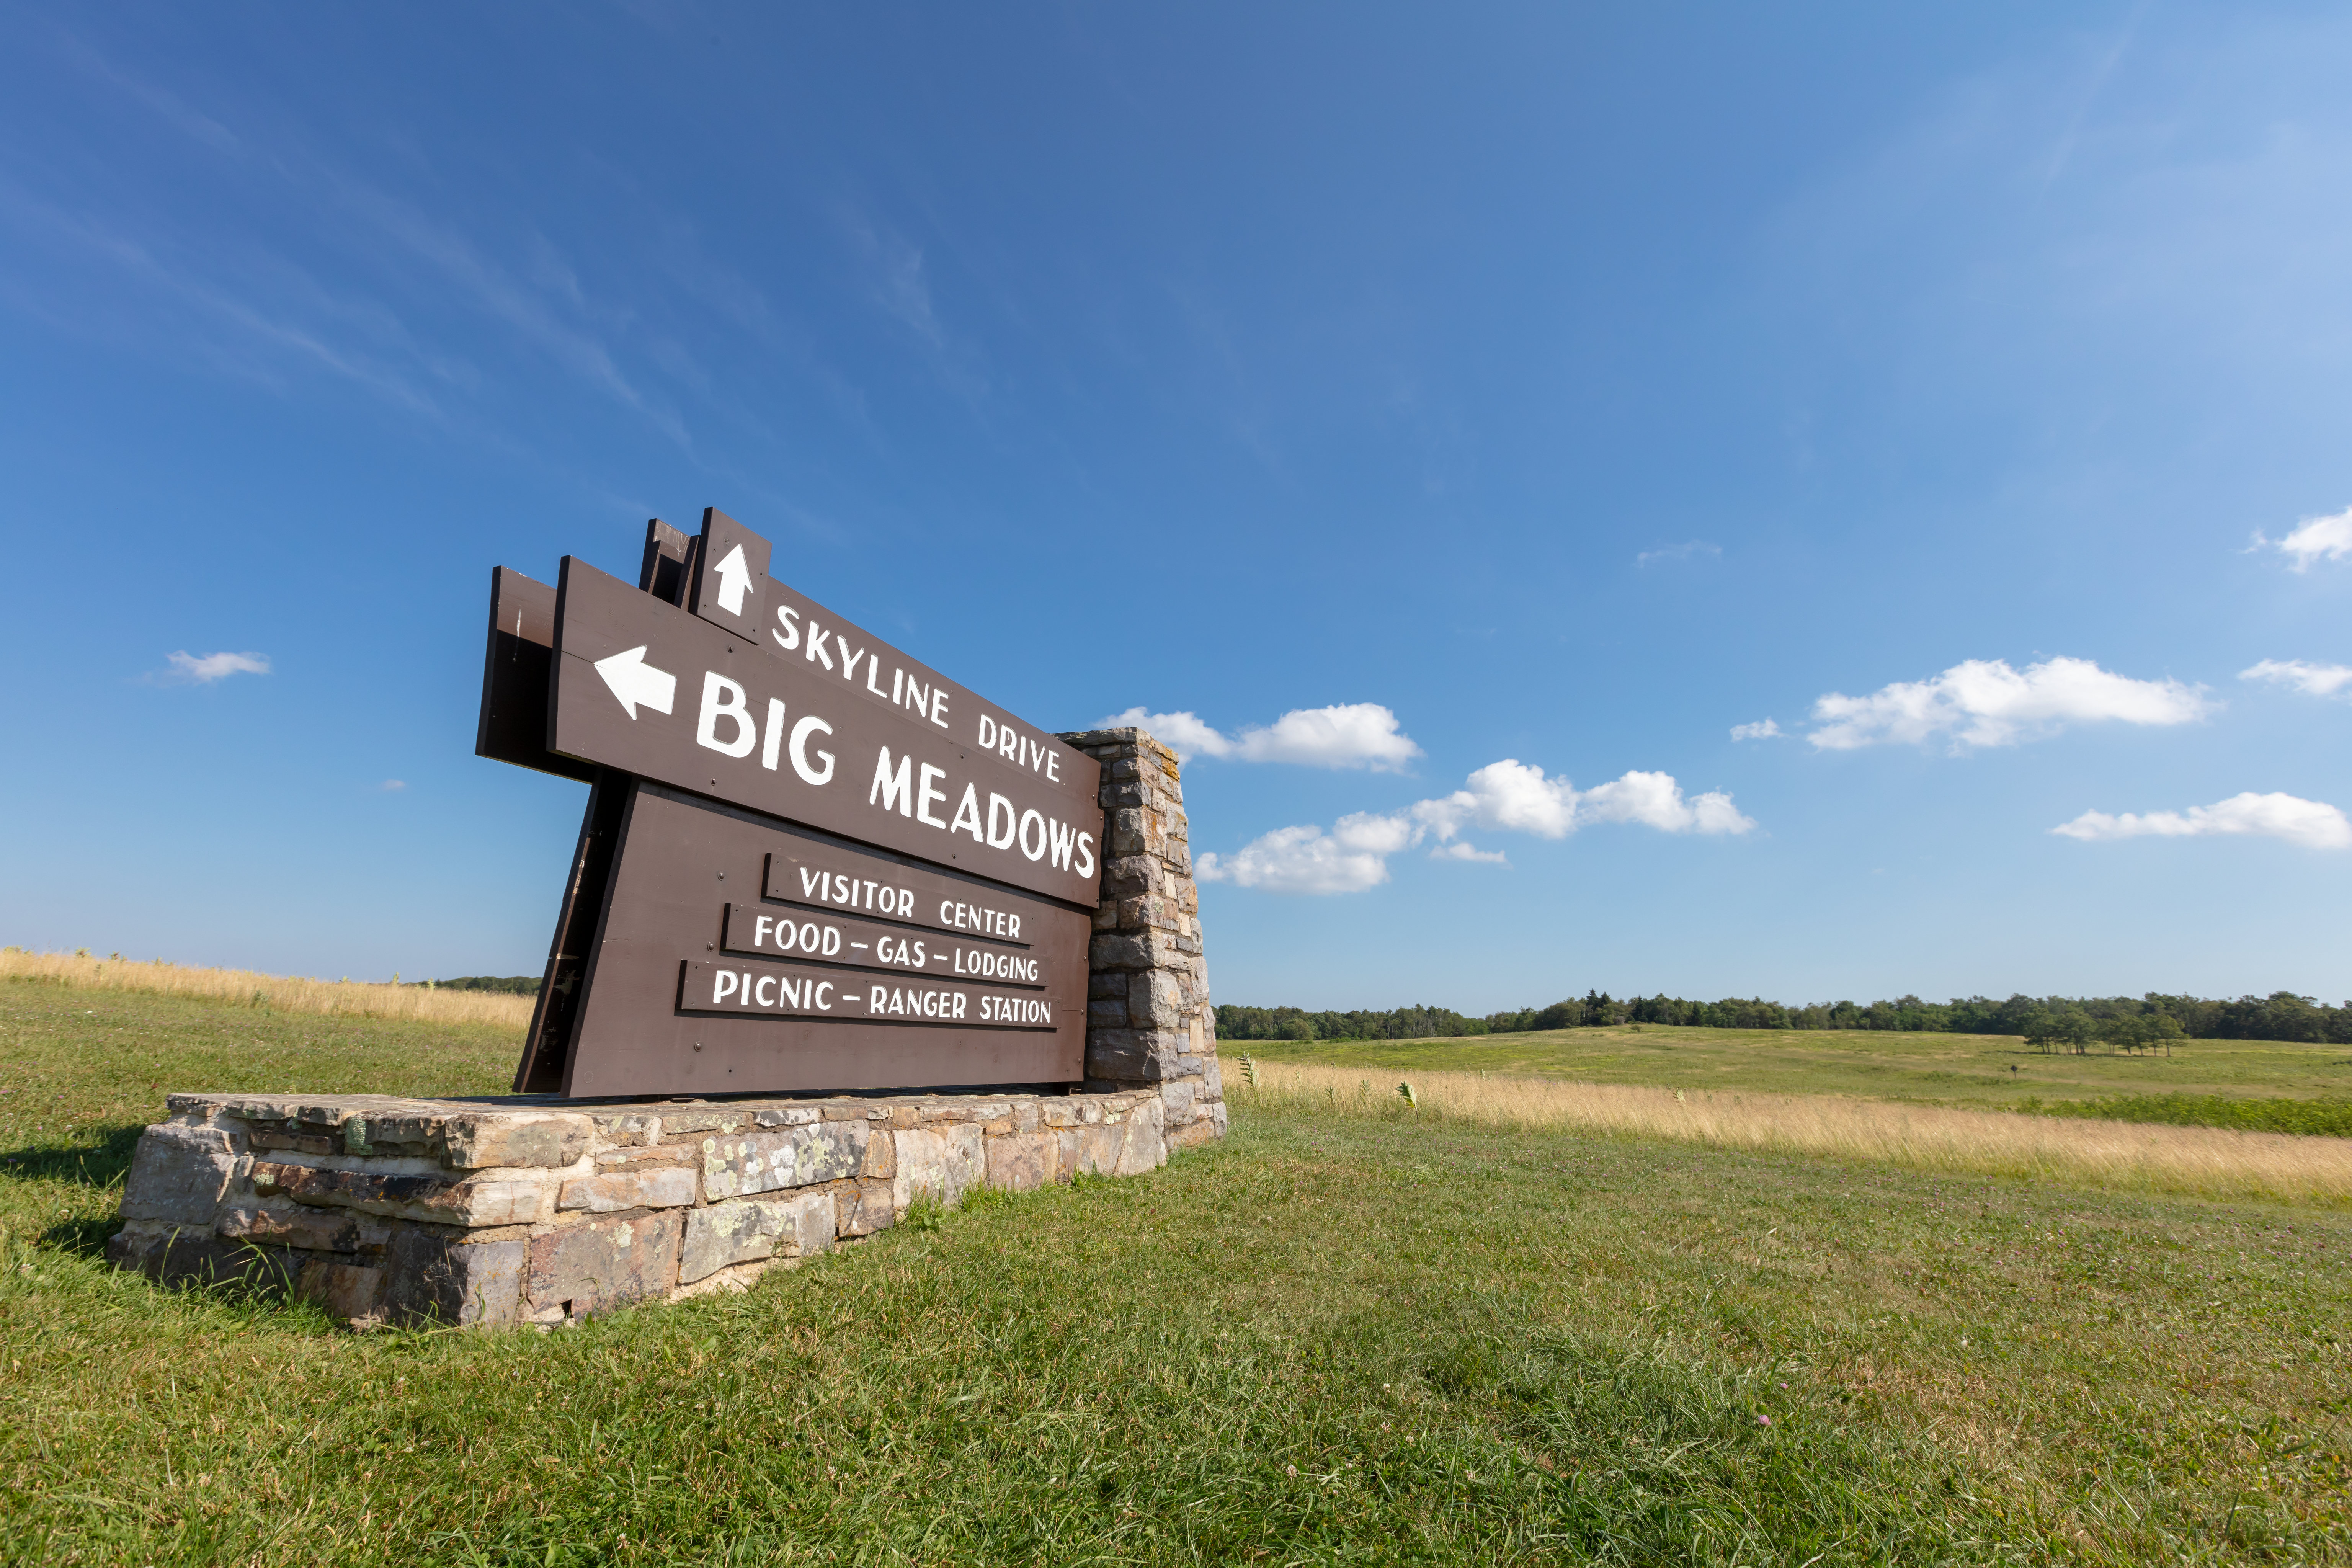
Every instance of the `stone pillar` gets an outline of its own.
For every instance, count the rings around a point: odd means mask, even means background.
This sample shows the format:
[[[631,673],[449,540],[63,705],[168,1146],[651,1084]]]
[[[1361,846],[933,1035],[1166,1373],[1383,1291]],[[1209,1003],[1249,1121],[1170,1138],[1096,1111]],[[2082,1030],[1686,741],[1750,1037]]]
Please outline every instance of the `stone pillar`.
[[[1177,757],[1141,729],[1116,729],[1066,733],[1059,738],[1104,764],[1102,805],[1108,814],[1101,889],[1090,949],[1089,1015],[1086,1060],[1088,1091],[1151,1089],[1163,1100],[1167,1143],[1171,1149],[1193,1146],[1223,1134],[1227,1124]]]

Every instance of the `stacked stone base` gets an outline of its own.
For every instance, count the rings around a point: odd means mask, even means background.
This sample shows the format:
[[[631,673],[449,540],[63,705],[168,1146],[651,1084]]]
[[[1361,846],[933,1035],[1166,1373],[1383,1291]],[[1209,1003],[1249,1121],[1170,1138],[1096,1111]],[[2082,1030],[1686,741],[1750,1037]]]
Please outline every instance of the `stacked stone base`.
[[[1098,1093],[678,1101],[568,1106],[531,1098],[436,1101],[380,1096],[172,1095],[169,1120],[145,1130],[124,1192],[124,1227],[108,1245],[112,1261],[165,1281],[245,1281],[314,1300],[355,1327],[418,1323],[553,1325],[634,1302],[672,1300],[748,1285],[761,1274],[891,1226],[925,1199],[950,1206],[975,1187],[1024,1192],[1086,1173],[1132,1176],[1164,1164],[1171,1139],[1160,1093],[1141,1089]]]

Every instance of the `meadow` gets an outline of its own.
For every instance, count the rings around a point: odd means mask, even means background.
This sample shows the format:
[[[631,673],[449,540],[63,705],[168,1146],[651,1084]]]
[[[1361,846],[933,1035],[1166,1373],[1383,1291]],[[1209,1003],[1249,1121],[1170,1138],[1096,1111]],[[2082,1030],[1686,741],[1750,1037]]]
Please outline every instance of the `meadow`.
[[[0,984],[0,1561],[36,1563],[1919,1563],[2352,1562],[2352,1215],[2321,1202],[2216,1198],[2042,1173],[1993,1174],[1627,1129],[1524,1124],[1437,1100],[1250,1089],[1228,1053],[1235,1134],[1149,1177],[967,1201],[729,1297],[615,1314],[567,1332],[342,1334],[307,1307],[160,1289],[99,1259],[135,1132],[173,1088],[480,1092],[504,1084],[517,1026],[22,976]],[[1693,1086],[1638,1086],[1692,1104]]]
[[[2047,1054],[2029,1049],[2018,1037],[1863,1031],[1743,1030],[1625,1024],[1617,1026],[1415,1040],[1224,1043],[1228,1058],[1245,1051],[1266,1060],[1401,1073],[1434,1070],[1732,1092],[1851,1096],[1988,1109],[2028,1109],[2036,1101],[2082,1101],[2155,1097],[2352,1100],[2352,1047],[2260,1041],[2198,1040],[2181,1042],[2172,1052]]]

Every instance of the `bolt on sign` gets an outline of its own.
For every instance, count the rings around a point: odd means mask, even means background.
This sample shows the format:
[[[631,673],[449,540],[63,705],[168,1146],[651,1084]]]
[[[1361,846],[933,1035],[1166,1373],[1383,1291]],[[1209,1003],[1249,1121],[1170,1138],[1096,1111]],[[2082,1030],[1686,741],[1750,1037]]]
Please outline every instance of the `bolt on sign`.
[[[1098,764],[769,576],[771,543],[712,509],[698,539],[654,521],[635,586],[565,556],[553,586],[496,569],[477,753],[592,784],[516,1089],[583,1097],[1040,1085],[1082,1079],[1089,941],[1104,845]]]

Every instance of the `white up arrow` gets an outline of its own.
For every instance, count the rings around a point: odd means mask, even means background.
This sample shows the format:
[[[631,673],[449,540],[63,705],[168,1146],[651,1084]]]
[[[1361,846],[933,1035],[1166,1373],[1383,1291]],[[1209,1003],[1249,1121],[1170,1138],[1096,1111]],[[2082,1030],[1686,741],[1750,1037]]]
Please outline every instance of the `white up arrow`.
[[[713,569],[720,581],[719,597],[721,606],[731,615],[741,616],[745,598],[751,585],[751,575],[747,563],[742,544],[739,542]]]
[[[639,703],[665,715],[672,713],[677,682],[676,676],[644,662],[646,647],[643,645],[593,662],[597,671],[634,721]]]

